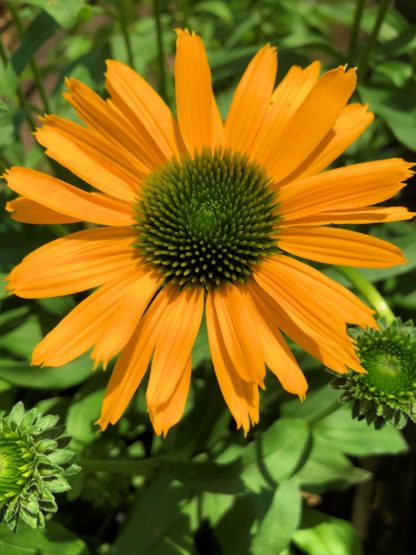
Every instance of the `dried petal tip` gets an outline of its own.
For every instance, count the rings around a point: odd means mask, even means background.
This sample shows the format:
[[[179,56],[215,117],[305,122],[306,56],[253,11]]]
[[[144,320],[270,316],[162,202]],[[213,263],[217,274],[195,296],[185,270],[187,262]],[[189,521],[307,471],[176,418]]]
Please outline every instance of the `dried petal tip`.
[[[412,320],[404,324],[398,319],[390,325],[380,329],[354,330],[354,337],[357,342],[358,354],[361,363],[367,372],[366,374],[358,374],[351,372],[335,380],[332,384],[334,388],[343,390],[340,401],[346,403],[352,402],[352,417],[361,420],[365,419],[369,425],[373,424],[376,429],[382,428],[388,421],[400,430],[405,426],[409,418],[416,423],[416,332]]]
[[[79,471],[79,466],[70,463],[74,453],[65,447],[70,439],[62,436],[63,426],[56,426],[60,417],[49,415],[43,416],[39,410],[34,408],[26,412],[23,403],[19,401],[7,416],[0,414],[0,520],[4,522],[11,531],[15,533],[21,520],[33,528],[45,526],[45,514],[58,511],[54,495],[71,489],[65,477]]]

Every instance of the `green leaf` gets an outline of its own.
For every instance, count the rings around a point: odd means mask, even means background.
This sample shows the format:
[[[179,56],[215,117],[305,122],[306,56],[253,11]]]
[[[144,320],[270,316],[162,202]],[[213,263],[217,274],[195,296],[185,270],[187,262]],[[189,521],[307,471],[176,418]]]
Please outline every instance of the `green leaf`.
[[[321,555],[325,554],[338,555],[363,555],[362,545],[353,526],[347,521],[329,516],[319,512],[306,509],[304,512],[301,528],[294,533],[293,538],[294,544],[308,555]]]
[[[329,444],[345,453],[358,457],[383,454],[395,454],[402,453],[407,451],[407,445],[401,433],[392,426],[387,424],[382,430],[376,430],[368,426],[365,421],[358,421],[351,418],[351,409],[347,406],[342,406],[336,411],[316,423],[313,431]]]
[[[193,11],[196,12],[204,13],[213,15],[225,23],[229,25],[233,23],[233,14],[231,9],[225,2],[216,0],[208,0],[199,3],[194,6]]]
[[[10,332],[0,336],[0,347],[1,347],[21,357],[30,359],[34,346],[42,339],[42,335],[39,323],[37,318],[34,314],[26,318],[21,325],[17,326]]]
[[[33,20],[25,30],[23,39],[19,47],[14,53],[11,59],[12,65],[17,75],[20,75],[37,50],[55,33],[58,28],[58,26],[54,20],[45,12],[40,12]]]
[[[1,300],[8,297],[7,296],[10,294],[6,291],[6,284],[4,280],[7,275],[6,273],[0,273],[0,300]],[[1,117],[1,111],[0,113],[0,119]],[[0,86],[1,88],[1,83]]]
[[[413,71],[411,65],[405,62],[396,60],[387,60],[381,63],[380,63],[375,66],[375,70],[379,73],[384,75],[390,79],[393,84],[397,87],[404,87],[409,80],[411,79]]]
[[[66,422],[66,431],[68,435],[72,437],[71,447],[75,448],[81,448],[90,443],[96,438],[98,429],[94,424],[98,418],[103,397],[103,389],[96,390],[75,398],[68,410]]]
[[[0,524],[0,553],[11,555],[89,555],[89,551],[85,543],[79,538],[63,526],[50,520],[44,529],[38,528],[34,530],[22,527],[15,536],[8,530],[4,524]]]
[[[293,479],[281,483],[275,492],[268,510],[261,522],[253,542],[252,549],[253,555],[278,555],[283,549],[287,547],[291,539],[299,524],[302,504],[299,488]]]
[[[41,8],[51,16],[62,27],[68,28],[73,26],[76,22],[79,13],[86,3],[86,0],[25,0],[25,3]]]
[[[205,360],[210,360],[210,352],[207,333],[206,320],[207,319],[203,318],[199,331],[192,350],[192,364],[195,369],[199,364]]]
[[[9,360],[4,358],[0,359],[0,378],[17,386],[30,389],[65,389],[77,385],[85,380],[91,373],[91,361],[86,354],[72,362],[59,368],[49,368],[31,367],[25,362],[18,362],[13,360]]]
[[[300,418],[309,422],[317,420],[325,416],[329,413],[335,410],[340,406],[338,402],[339,392],[326,385],[318,389],[314,390],[307,394],[306,400],[301,404],[298,399],[293,399],[282,404],[281,409],[281,414],[286,417],[293,418]]]
[[[198,462],[194,461],[190,462],[182,461],[167,461],[164,466],[167,472],[171,477],[199,491],[204,491],[230,494],[242,492],[246,489],[239,475],[240,471],[240,466],[237,461],[233,463],[225,464],[219,464],[212,461]]]
[[[274,488],[276,484],[285,480],[293,474],[303,462],[303,458],[308,448],[310,435],[307,423],[299,419],[281,418],[271,425],[265,432],[259,433],[255,440],[244,447],[232,446],[218,459],[222,462],[230,462],[240,459],[242,467],[241,478],[249,489],[256,491],[266,488]]]

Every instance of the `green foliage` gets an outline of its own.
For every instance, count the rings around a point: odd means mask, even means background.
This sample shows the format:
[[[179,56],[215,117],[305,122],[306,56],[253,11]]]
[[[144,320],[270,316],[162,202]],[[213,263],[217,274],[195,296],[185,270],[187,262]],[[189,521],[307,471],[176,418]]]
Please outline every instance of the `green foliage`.
[[[83,224],[31,226],[12,221],[4,209],[0,212],[0,409],[7,412],[19,399],[35,409],[59,415],[71,438],[70,447],[84,471],[68,478],[72,489],[61,496],[59,513],[47,516],[45,529],[32,529],[23,523],[15,536],[2,524],[0,528],[0,552],[12,555],[128,555],[330,555],[363,555],[363,546],[350,522],[353,492],[345,505],[345,490],[372,479],[362,458],[403,455],[408,447],[401,433],[389,425],[378,431],[350,417],[349,408],[339,405],[339,392],[329,388],[331,378],[318,363],[292,345],[311,387],[304,404],[286,394],[270,375],[261,396],[261,422],[245,437],[235,430],[221,396],[211,363],[205,323],[199,333],[194,347],[191,391],[183,421],[163,439],[153,436],[145,406],[145,383],[118,424],[100,435],[95,424],[110,371],[93,373],[88,354],[60,368],[31,367],[31,353],[37,342],[83,298],[83,294],[56,299],[26,300],[7,295],[2,281],[12,267],[33,249],[74,229],[83,229]],[[173,60],[176,26],[194,29],[203,36],[212,68],[214,87],[221,113],[225,117],[239,77],[256,50],[268,41],[279,48],[279,82],[292,64],[304,66],[318,57],[325,69],[347,63],[358,67],[359,87],[352,101],[368,103],[377,120],[336,163],[340,165],[398,156],[413,160],[416,147],[416,23],[411,11],[400,13],[393,4],[385,16],[371,51],[365,49],[377,18],[379,2],[367,2],[354,41],[355,0],[201,0],[191,1],[85,0],[8,0],[2,11],[0,65],[0,171],[16,164],[47,172],[86,189],[86,184],[46,158],[31,134],[46,110],[78,122],[77,117],[62,97],[65,76],[81,80],[103,95],[106,58],[132,63],[174,110]],[[379,288],[394,311],[405,321],[412,317],[416,308],[414,273],[416,266],[416,223],[394,223],[368,227],[369,233],[394,243],[404,251],[408,263],[390,268],[360,270],[362,275]],[[397,203],[416,209],[413,191],[398,195]],[[329,276],[351,287],[333,268],[324,268]],[[0,191],[2,208],[13,197],[4,187]],[[160,36],[157,30],[154,7],[160,5]],[[317,510],[308,505],[311,498],[323,503]]]

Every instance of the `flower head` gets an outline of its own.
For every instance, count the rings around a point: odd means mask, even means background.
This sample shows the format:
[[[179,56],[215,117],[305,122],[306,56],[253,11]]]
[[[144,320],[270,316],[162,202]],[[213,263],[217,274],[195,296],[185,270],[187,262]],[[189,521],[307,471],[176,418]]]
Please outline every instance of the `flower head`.
[[[416,331],[411,321],[404,324],[398,319],[390,325],[378,330],[354,330],[353,335],[357,342],[358,353],[362,365],[367,372],[364,374],[348,373],[344,376],[334,380],[333,386],[343,391],[340,400],[348,403],[352,401],[352,416],[360,420],[365,419],[368,424],[373,424],[377,428],[381,428],[388,422],[400,429],[406,425],[408,418],[416,422]]]
[[[356,85],[356,71],[341,66],[320,76],[320,63],[314,62],[305,69],[293,67],[276,88],[277,52],[269,44],[260,49],[248,66],[235,91],[227,117],[222,121],[212,89],[211,75],[202,39],[193,33],[178,31],[175,67],[176,118],[155,91],[130,68],[116,61],[107,61],[106,86],[111,98],[105,101],[79,81],[68,79],[66,97],[85,125],[48,115],[36,136],[48,155],[89,184],[93,191],[83,190],[36,171],[14,167],[5,174],[10,188],[22,196],[7,205],[16,220],[28,223],[70,223],[84,221],[101,226],[79,231],[45,245],[25,258],[8,276],[9,291],[26,298],[48,297],[95,289],[40,342],[33,352],[33,363],[59,367],[92,348],[91,358],[105,367],[112,357],[119,355],[108,385],[99,422],[102,430],[119,419],[151,364],[146,399],[155,432],[165,434],[182,416],[190,383],[193,345],[203,317],[206,321],[213,366],[223,395],[238,426],[246,430],[259,419],[259,388],[263,386],[266,365],[277,377],[285,390],[304,398],[308,385],[284,338],[284,333],[335,372],[363,371],[346,330],[347,324],[376,327],[371,310],[342,286],[290,255],[325,263],[375,267],[391,266],[405,261],[399,249],[379,239],[330,225],[398,221],[413,217],[404,207],[373,206],[397,193],[410,173],[410,164],[395,158],[324,171],[367,127],[374,118],[365,105],[346,105]]]
[[[74,453],[65,447],[69,439],[62,436],[63,427],[55,427],[60,417],[48,415],[44,416],[35,408],[26,412],[23,403],[18,402],[7,416],[0,415],[0,517],[14,533],[21,520],[33,528],[45,526],[44,513],[57,511],[54,494],[68,491],[70,487],[65,477],[79,471],[79,466],[70,463]]]

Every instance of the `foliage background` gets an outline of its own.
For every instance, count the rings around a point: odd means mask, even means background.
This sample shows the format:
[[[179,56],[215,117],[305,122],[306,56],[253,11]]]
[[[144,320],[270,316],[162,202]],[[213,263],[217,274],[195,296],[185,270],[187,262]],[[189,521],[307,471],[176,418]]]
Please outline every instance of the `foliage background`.
[[[82,296],[29,301],[7,296],[1,291],[0,333],[0,409],[8,411],[17,400],[61,416],[85,471],[72,480],[72,491],[60,498],[60,512],[40,531],[22,527],[15,537],[0,525],[0,552],[10,555],[36,554],[185,555],[359,555],[416,553],[416,543],[410,527],[414,514],[416,435],[413,427],[406,430],[407,443],[400,433],[388,427],[379,432],[351,419],[348,408],[338,406],[338,393],[328,387],[331,376],[297,348],[296,353],[312,387],[304,405],[286,395],[273,379],[262,396],[260,425],[245,438],[234,428],[213,376],[204,329],[195,346],[192,390],[183,421],[164,440],[154,436],[147,417],[142,386],[120,424],[100,435],[94,426],[108,376],[92,372],[88,355],[60,369],[30,368],[30,355],[35,344]],[[416,14],[413,1],[309,0],[168,0],[100,0],[94,3],[83,0],[10,0],[0,5],[0,166],[22,165],[47,171],[78,185],[86,186],[45,157],[30,135],[44,112],[75,118],[62,96],[65,75],[78,78],[102,94],[105,58],[115,58],[131,64],[173,105],[174,27],[186,27],[198,31],[206,43],[221,111],[225,115],[238,77],[255,51],[267,41],[279,47],[279,80],[292,64],[304,65],[319,57],[326,67],[347,63],[359,66],[360,83],[356,99],[368,103],[378,118],[360,140],[339,160],[339,165],[394,156],[416,160]],[[405,222],[370,227],[370,233],[391,240],[404,250],[409,264],[391,269],[361,272],[385,294],[393,310],[405,320],[412,317],[416,304],[414,273],[416,265],[416,224]],[[67,226],[30,226],[12,222],[3,208],[0,214],[0,261],[3,277],[28,251],[68,232]],[[399,200],[414,210],[416,205],[414,192],[410,186]],[[2,207],[11,195],[2,186]],[[363,9],[359,27],[354,23],[357,10]],[[342,281],[330,267],[326,272]],[[372,31],[380,23],[377,37]]]

